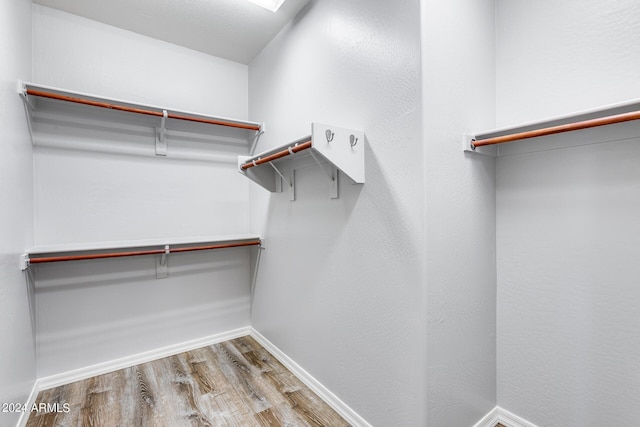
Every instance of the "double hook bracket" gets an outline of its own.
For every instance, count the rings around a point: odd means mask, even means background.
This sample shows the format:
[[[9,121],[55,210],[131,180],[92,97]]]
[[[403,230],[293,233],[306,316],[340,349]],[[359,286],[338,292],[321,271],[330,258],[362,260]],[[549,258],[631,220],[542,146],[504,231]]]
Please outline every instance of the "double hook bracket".
[[[334,199],[338,198],[338,182],[341,174],[355,184],[364,184],[365,180],[364,156],[365,146],[365,135],[362,131],[340,128],[312,122],[311,131],[311,136],[306,136],[286,145],[267,150],[257,155],[245,156],[238,156],[238,171],[271,192],[283,192],[284,186],[288,186],[290,199],[295,201],[295,170],[318,165],[330,180],[330,197]]]

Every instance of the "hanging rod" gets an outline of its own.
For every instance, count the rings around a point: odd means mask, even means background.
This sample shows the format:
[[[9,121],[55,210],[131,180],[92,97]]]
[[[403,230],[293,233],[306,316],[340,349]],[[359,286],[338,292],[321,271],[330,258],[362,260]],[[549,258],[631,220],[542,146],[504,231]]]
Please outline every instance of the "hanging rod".
[[[475,138],[471,140],[471,148],[474,149],[478,147],[493,145],[516,141],[526,139],[580,130],[596,127],[636,120],[640,120],[640,111],[633,111],[604,117],[586,120],[527,131],[500,136],[477,140]]]
[[[97,107],[133,113],[159,117],[163,117],[163,112],[131,107],[78,97],[59,94],[30,88],[26,88],[23,92],[27,95],[35,96],[64,101]],[[261,131],[261,125],[240,123],[230,121],[197,117],[172,113],[168,113],[167,118],[179,120],[197,122],[207,124],[224,126],[257,131]]]
[[[118,252],[80,255],[71,255],[46,257],[30,258],[27,260],[28,264],[86,260],[126,257],[148,255],[159,255],[173,253],[199,251],[250,246],[261,246],[262,244],[260,239],[243,242],[231,243],[176,248],[168,250],[164,247],[161,249],[154,249],[138,251]]]
[[[313,141],[309,140],[304,142],[298,143],[268,156],[251,161],[246,162],[240,166],[242,170],[246,170],[252,167],[256,166],[273,161],[292,154],[308,149],[312,147],[312,142]]]

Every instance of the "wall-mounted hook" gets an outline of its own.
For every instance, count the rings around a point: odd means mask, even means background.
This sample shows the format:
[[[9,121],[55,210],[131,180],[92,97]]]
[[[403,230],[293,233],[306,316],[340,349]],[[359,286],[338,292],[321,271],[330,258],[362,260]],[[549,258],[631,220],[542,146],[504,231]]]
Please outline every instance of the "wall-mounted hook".
[[[358,142],[358,138],[357,137],[356,138],[354,134],[350,135],[350,143],[351,147],[355,147]]]
[[[327,141],[328,142],[332,142],[334,137],[334,133],[329,129],[328,128],[325,132],[326,137]]]

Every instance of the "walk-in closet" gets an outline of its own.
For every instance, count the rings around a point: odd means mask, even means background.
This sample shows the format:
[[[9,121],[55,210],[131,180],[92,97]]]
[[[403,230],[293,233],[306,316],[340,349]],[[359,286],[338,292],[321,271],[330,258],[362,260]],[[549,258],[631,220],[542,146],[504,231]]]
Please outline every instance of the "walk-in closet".
[[[564,0],[527,2],[520,0],[348,0],[7,0],[0,4],[0,291],[0,427],[65,426],[588,427],[640,425],[640,286],[640,78],[640,4],[635,0]]]

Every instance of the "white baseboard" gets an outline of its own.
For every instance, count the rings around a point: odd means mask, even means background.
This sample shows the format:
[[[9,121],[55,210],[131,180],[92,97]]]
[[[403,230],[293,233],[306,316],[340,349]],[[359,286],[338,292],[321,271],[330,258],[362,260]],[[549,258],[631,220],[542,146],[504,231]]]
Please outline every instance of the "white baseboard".
[[[499,413],[499,407],[496,407],[492,410],[479,421],[473,427],[494,427],[500,422]]]
[[[507,427],[537,427],[536,425],[502,408],[498,407],[500,419],[500,422]]]
[[[250,334],[250,327],[244,327],[233,330],[168,346],[106,362],[82,368],[45,377],[39,378],[36,383],[39,391],[45,390],[118,370],[170,356],[184,352],[204,347]]]
[[[498,406],[495,407],[495,408],[482,418],[479,422],[474,425],[474,427],[495,427],[499,423],[507,427],[537,427],[536,425]]]
[[[38,393],[40,389],[38,380],[36,380],[28,397],[26,404],[26,408],[32,408],[32,407],[36,400]],[[30,411],[23,411],[20,417],[16,426],[19,427],[24,427],[27,423],[31,412]]]
[[[253,328],[250,328],[250,335],[267,350],[308,387],[330,406],[352,426],[357,427],[372,427],[369,423],[311,375],[266,338]]]

